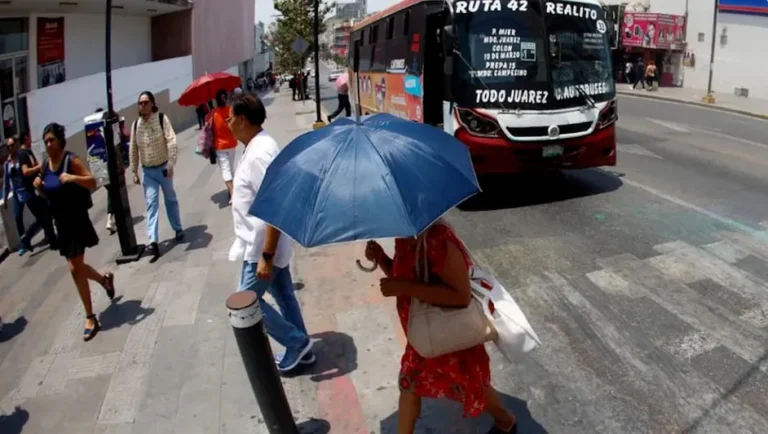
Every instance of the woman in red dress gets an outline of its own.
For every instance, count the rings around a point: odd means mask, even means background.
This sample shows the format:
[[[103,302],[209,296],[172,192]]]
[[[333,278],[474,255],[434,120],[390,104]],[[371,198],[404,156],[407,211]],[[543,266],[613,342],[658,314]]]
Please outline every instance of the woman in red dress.
[[[421,409],[421,398],[449,398],[462,404],[465,417],[476,417],[486,412],[494,418],[495,424],[488,434],[517,433],[515,417],[503,405],[498,393],[490,384],[490,360],[482,344],[469,349],[433,358],[425,358],[419,355],[411,345],[407,344],[402,358],[399,379],[400,392],[398,434],[412,434]],[[397,309],[403,329],[407,332],[410,306],[412,297],[433,305],[459,307],[468,305],[471,300],[469,273],[471,262],[466,248],[447,224],[439,221],[426,231],[427,262],[431,273],[437,277],[437,283],[423,284],[416,274],[416,248],[421,238],[405,238],[395,239],[395,258],[389,258],[378,243],[370,241],[366,249],[366,257],[377,262],[388,277],[381,279],[381,290],[384,297],[397,297]]]

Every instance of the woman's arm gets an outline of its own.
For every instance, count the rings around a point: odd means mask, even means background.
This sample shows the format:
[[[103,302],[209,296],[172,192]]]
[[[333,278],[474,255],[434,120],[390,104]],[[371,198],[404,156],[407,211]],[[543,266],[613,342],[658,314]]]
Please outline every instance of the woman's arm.
[[[70,182],[73,182],[87,189],[92,190],[96,188],[97,184],[96,180],[89,170],[79,158],[72,156],[70,162],[72,173],[70,176],[72,177]]]
[[[448,307],[467,307],[471,300],[471,291],[469,271],[461,250],[453,242],[447,241],[446,246],[446,254],[442,269],[437,274],[439,278],[439,283],[423,283],[414,281],[400,282],[402,286],[402,295],[409,295],[429,304]]]

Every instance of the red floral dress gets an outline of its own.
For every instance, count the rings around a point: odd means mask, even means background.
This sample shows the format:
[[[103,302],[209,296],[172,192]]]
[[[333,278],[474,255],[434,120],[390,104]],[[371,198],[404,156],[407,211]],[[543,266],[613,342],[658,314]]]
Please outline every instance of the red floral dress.
[[[411,345],[407,344],[401,363],[399,382],[400,389],[411,392],[421,397],[438,398],[447,398],[460,402],[464,408],[464,417],[475,417],[484,412],[486,405],[485,391],[490,385],[490,361],[483,344],[469,349],[429,359],[420,356]],[[467,267],[471,267],[471,261],[461,242],[448,226],[439,224],[430,228],[427,239],[427,259],[432,273],[440,272],[444,264],[448,243],[454,243],[462,251]],[[395,243],[395,256],[393,260],[393,277],[415,279],[416,247],[416,239],[397,239]],[[397,297],[397,309],[403,329],[407,335],[411,296]]]

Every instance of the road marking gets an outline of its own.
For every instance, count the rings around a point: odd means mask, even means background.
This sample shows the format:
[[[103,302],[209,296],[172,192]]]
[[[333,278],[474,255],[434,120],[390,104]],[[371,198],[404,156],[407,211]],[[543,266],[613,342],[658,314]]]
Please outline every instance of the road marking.
[[[700,132],[716,137],[727,140],[734,141],[764,149],[768,149],[768,145],[761,143],[745,139],[722,133],[708,129],[695,129],[696,132]]]
[[[648,121],[665,127],[679,132],[689,132],[691,131],[685,128],[684,128],[679,124],[665,121],[651,118],[644,118]]]
[[[704,215],[720,222],[734,229],[751,235],[755,235],[765,239],[767,238],[761,235],[761,231],[758,231],[748,226],[693,204],[671,195],[662,192],[658,190],[627,178],[622,178],[622,181],[627,184],[640,189],[666,200]]]
[[[664,158],[654,153],[639,145],[631,144],[618,144],[620,153],[626,153],[653,158],[660,159]]]

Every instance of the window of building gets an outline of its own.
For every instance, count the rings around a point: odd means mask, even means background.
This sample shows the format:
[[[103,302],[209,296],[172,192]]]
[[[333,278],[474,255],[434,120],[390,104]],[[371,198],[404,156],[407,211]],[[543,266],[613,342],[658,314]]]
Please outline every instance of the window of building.
[[[704,42],[705,40],[705,33],[701,32],[699,32],[698,35],[698,41],[700,42]]]
[[[0,54],[6,54],[19,52],[28,50],[29,39],[28,18],[14,18],[12,19],[0,19]]]
[[[389,40],[393,38],[394,34],[394,26],[395,20],[394,22],[394,17],[390,17],[387,21],[386,35],[386,39]]]

